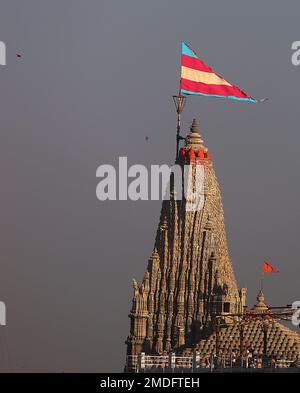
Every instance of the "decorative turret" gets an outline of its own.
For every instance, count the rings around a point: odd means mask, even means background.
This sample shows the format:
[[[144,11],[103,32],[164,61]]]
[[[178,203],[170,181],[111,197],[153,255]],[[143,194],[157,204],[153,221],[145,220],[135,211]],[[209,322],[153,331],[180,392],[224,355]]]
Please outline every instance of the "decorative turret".
[[[202,137],[201,137],[196,119],[193,119],[193,121],[190,129],[190,133],[187,135],[186,140],[186,146],[193,149],[200,149],[204,148],[203,143]]]
[[[262,290],[260,290],[257,296],[257,302],[252,310],[257,313],[265,312],[269,309],[265,302],[265,299],[264,294]]]
[[[246,303],[247,289],[245,288],[241,288],[239,292],[240,302],[240,308],[239,312],[243,312],[245,307],[246,307]]]

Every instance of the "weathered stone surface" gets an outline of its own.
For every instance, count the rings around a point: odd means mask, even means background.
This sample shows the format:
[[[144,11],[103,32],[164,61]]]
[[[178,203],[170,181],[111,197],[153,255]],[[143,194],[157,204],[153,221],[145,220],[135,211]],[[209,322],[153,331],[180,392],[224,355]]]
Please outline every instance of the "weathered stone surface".
[[[204,205],[200,211],[187,211],[188,199],[179,201],[174,198],[163,202],[153,252],[148,263],[148,267],[141,285],[134,281],[134,293],[130,315],[131,323],[130,334],[127,340],[127,355],[136,355],[142,351],[148,354],[160,354],[173,351],[183,353],[196,347],[204,355],[208,355],[215,351],[214,315],[225,315],[231,313],[241,313],[246,304],[246,289],[238,289],[227,245],[221,195],[210,154],[204,146],[197,125],[194,119],[190,132],[186,138],[186,146],[180,150],[178,164],[189,165],[194,174],[196,166],[204,167]],[[291,353],[299,353],[299,336],[289,333],[283,325],[272,322],[270,329],[270,348],[284,352],[291,345]],[[238,345],[239,335],[236,323],[221,332],[221,345],[231,350]],[[246,328],[246,336],[253,339],[253,332],[258,332],[258,322],[255,321]],[[261,292],[255,311],[260,312],[265,310],[263,295]],[[261,335],[251,344],[257,351],[261,352],[262,340]],[[281,341],[288,344],[283,349]],[[194,183],[198,180],[193,174]],[[279,338],[274,336],[280,331]]]

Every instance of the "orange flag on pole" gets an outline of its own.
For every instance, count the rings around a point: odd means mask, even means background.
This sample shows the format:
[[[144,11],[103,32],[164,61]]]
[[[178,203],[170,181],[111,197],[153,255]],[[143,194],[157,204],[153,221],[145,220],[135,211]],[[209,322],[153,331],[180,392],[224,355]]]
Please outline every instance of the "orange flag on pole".
[[[268,262],[264,261],[263,269],[263,273],[275,273],[280,271],[278,269],[271,266]]]

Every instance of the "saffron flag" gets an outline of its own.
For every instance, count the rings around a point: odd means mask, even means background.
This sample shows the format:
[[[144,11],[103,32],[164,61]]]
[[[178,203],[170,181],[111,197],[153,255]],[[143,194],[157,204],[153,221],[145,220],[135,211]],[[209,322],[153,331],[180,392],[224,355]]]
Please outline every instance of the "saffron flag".
[[[196,95],[231,99],[256,103],[265,101],[267,99],[258,100],[253,98],[215,73],[210,67],[205,64],[187,44],[183,42],[182,44],[181,63],[181,71],[180,92],[181,94]]]
[[[274,273],[279,272],[279,270],[271,266],[268,262],[264,261],[263,270],[264,273]]]

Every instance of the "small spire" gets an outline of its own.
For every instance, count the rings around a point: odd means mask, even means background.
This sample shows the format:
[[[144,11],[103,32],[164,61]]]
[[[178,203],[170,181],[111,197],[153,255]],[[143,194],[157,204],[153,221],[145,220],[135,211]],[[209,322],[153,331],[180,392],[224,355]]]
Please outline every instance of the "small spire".
[[[190,147],[198,149],[199,148],[203,148],[203,141],[199,131],[199,128],[196,119],[193,119],[192,125],[191,125],[190,129],[190,133],[187,135],[186,140],[186,145]]]
[[[264,302],[265,300],[264,294],[262,290],[260,290],[257,296],[257,301],[260,302]]]
[[[265,300],[264,294],[262,290],[260,290],[257,296],[257,302],[254,307],[254,310],[258,312],[262,312],[268,310],[268,306],[266,305]]]
[[[196,119],[194,118],[192,122],[191,128],[190,129],[191,133],[196,133],[200,134],[198,124]]]
[[[154,247],[154,248],[151,255],[151,259],[159,259],[159,256],[158,251],[156,247]]]
[[[166,217],[164,217],[161,224],[161,229],[163,230],[167,230],[168,228],[168,222]]]
[[[211,220],[210,215],[208,215],[206,223],[204,227],[205,232],[206,231],[210,231],[213,227],[212,221]]]

